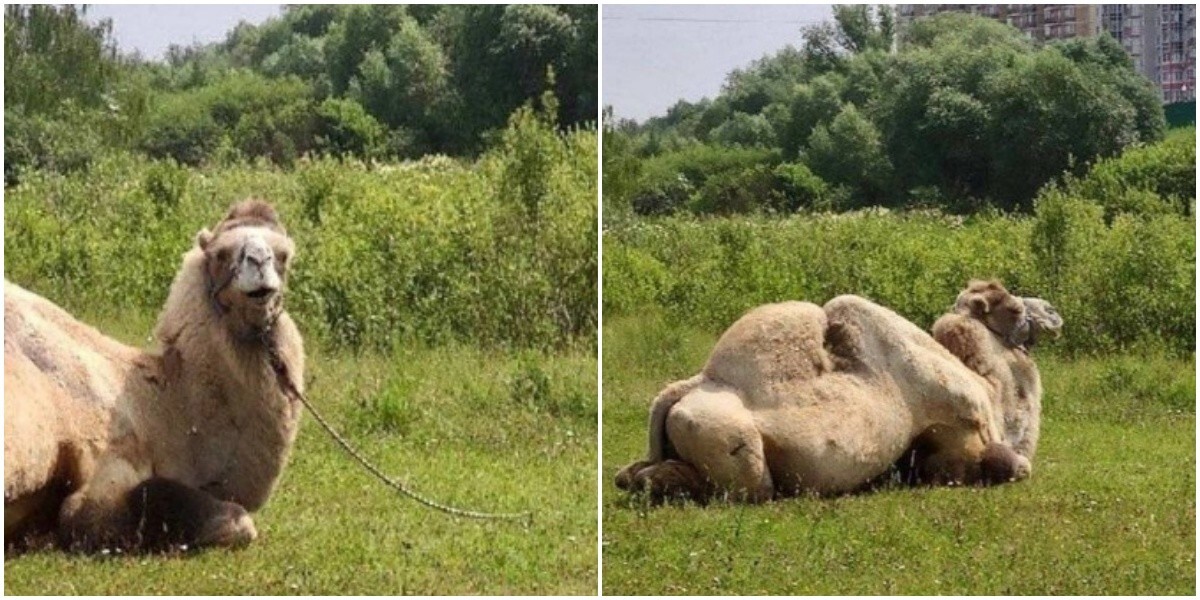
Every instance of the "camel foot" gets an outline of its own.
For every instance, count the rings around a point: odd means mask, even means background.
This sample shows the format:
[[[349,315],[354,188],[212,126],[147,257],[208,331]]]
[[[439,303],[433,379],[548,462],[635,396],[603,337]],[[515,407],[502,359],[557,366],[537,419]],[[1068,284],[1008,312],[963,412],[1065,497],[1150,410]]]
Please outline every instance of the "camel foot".
[[[981,461],[981,467],[984,483],[990,485],[1025,480],[1031,475],[1032,467],[1030,461],[1025,457],[1018,454],[1010,447],[1005,444],[993,442],[985,448]]]
[[[207,493],[175,481],[163,478],[152,478],[139,485],[128,496],[129,507],[137,526],[137,532],[142,549],[157,551],[177,548],[224,547],[232,548],[244,546],[257,538],[257,531],[250,516],[244,508],[236,503],[221,501]]]
[[[615,477],[615,485],[620,489],[627,491],[633,491],[634,482],[637,474],[644,469],[653,465],[651,461],[637,461],[619,470]]]
[[[644,493],[648,495],[652,503],[659,504],[668,501],[676,501],[691,500],[702,504],[708,502],[714,491],[712,484],[700,471],[690,464],[682,461],[672,459],[646,466],[633,475],[630,491]]]

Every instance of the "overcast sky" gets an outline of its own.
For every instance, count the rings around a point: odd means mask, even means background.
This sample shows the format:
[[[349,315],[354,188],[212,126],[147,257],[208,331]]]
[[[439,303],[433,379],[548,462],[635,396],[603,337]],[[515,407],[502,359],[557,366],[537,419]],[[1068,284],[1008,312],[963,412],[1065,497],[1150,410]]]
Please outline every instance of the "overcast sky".
[[[788,45],[799,46],[801,27],[832,18],[832,7],[827,5],[603,5],[603,103],[613,106],[616,116],[641,120],[662,114],[680,98],[693,101],[717,95],[727,73]]]
[[[256,24],[280,13],[281,5],[88,5],[87,10],[88,21],[95,22],[104,18],[112,18],[114,35],[121,51],[129,53],[136,49],[147,59],[161,59],[170,44],[188,46],[195,42],[206,43],[224,40],[226,33],[243,20]]]

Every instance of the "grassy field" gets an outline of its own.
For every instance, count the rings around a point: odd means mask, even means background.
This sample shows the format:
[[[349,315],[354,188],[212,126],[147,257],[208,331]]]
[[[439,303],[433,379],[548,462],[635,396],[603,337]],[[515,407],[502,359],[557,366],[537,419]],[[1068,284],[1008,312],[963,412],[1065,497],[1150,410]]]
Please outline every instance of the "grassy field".
[[[1045,391],[1042,436],[1032,480],[988,489],[885,489],[875,493],[827,499],[801,498],[753,507],[734,505],[647,507],[616,489],[611,480],[617,469],[645,453],[645,417],[650,399],[667,383],[696,373],[719,333],[673,326],[655,314],[606,320],[604,333],[603,526],[604,593],[612,595],[698,594],[1195,594],[1195,360],[1132,356],[1066,360],[1053,357],[1050,345],[1038,349]]]
[[[5,594],[197,594],[368,594],[594,594],[596,589],[596,370],[594,352],[589,345],[554,355],[486,352],[466,348],[402,349],[390,356],[310,353],[310,398],[371,460],[433,498],[464,507],[489,511],[534,511],[532,523],[462,521],[425,509],[379,484],[342,453],[310,417],[306,416],[291,461],[267,506],[254,517],[261,537],[246,549],[171,556],[81,557],[50,550],[5,557]],[[126,343],[142,345],[153,323],[147,318],[96,323]]]

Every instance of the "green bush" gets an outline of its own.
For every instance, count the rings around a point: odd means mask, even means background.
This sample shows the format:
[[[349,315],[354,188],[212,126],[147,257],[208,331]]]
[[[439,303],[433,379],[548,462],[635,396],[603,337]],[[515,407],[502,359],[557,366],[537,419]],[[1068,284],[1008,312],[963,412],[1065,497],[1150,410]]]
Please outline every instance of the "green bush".
[[[721,215],[746,214],[775,205],[780,194],[779,182],[771,168],[766,165],[758,165],[739,171],[728,171],[709,177],[689,206],[692,213],[699,214],[714,214]]]
[[[193,166],[199,165],[213,153],[220,143],[221,129],[207,107],[187,97],[162,98],[149,116],[139,148],[152,158],[169,158],[181,164]]]
[[[1119,156],[1098,161],[1084,177],[1068,180],[1070,192],[1093,200],[1105,207],[1106,219],[1110,222],[1120,212],[1139,214],[1170,212],[1189,215],[1195,202],[1196,176],[1196,144],[1194,127],[1174,130],[1167,139],[1155,144],[1132,148]]]
[[[139,148],[153,158],[171,158],[182,164],[196,166],[213,157],[218,148],[225,142],[244,157],[264,156],[278,164],[289,165],[302,154],[316,147],[317,113],[311,98],[312,90],[295,76],[271,79],[246,71],[233,70],[222,74],[220,78],[203,86],[183,91],[162,94],[154,101]]]
[[[628,222],[605,230],[605,317],[659,309],[670,320],[720,332],[748,309],[763,303],[797,299],[822,303],[842,293],[857,293],[889,307],[926,329],[950,306],[960,290],[970,278],[998,278],[1017,294],[1043,297],[1056,305],[1067,321],[1063,339],[1053,345],[1066,353],[1092,353],[1146,346],[1180,355],[1194,352],[1195,220],[1191,217],[1164,214],[1141,219],[1126,214],[1106,227],[1099,205],[1057,193],[1039,200],[1037,218],[982,215],[966,219],[930,213],[891,213],[879,210],[836,214],[701,220],[679,217]]]
[[[86,169],[105,148],[102,127],[103,117],[98,112],[67,109],[59,117],[29,116],[18,110],[5,110],[4,159],[5,186],[21,181],[21,173],[34,169],[39,169],[62,173],[70,173]]]
[[[298,161],[290,173],[268,165],[213,164],[198,170],[117,153],[98,160],[88,172],[67,175],[36,171],[6,192],[5,225],[6,276],[75,312],[136,311],[153,315],[161,306],[182,254],[191,247],[196,231],[217,221],[230,203],[253,194],[274,202],[299,249],[290,283],[289,307],[307,337],[337,347],[386,349],[400,342],[444,343],[464,340],[476,345],[552,348],[596,335],[596,136],[591,130],[559,134],[547,125],[516,119],[503,137],[522,147],[499,146],[473,165],[439,156],[373,168],[360,162],[327,158]],[[529,202],[536,203],[536,219],[530,218]],[[522,187],[512,183],[528,176]]]
[[[362,106],[353,100],[329,98],[323,101],[316,109],[318,121],[317,148],[336,156],[352,156],[364,159],[380,158],[384,155],[387,135],[387,129],[366,111]]]
[[[778,151],[758,148],[701,144],[690,144],[680,149],[667,152],[653,157],[643,162],[637,182],[631,186],[630,205],[637,214],[648,215],[670,214],[688,205],[695,193],[704,187],[709,178],[722,176],[735,177],[737,173],[756,168],[760,165],[773,166],[781,161]],[[694,206],[704,211],[717,191],[712,187],[709,200],[701,200]]]
[[[832,208],[831,204],[834,197],[833,191],[827,183],[815,174],[804,163],[784,163],[777,166],[774,171],[781,192],[771,207],[782,213],[791,213],[802,207],[822,210]]]

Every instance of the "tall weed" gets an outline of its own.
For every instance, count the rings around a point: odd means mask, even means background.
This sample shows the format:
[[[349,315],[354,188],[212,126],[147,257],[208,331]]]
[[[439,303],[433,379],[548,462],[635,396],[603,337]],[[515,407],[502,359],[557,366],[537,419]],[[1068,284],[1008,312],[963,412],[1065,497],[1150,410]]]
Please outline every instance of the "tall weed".
[[[289,308],[307,334],[337,347],[388,349],[403,340],[437,344],[458,340],[486,346],[552,348],[596,335],[596,140],[594,130],[561,134],[539,120],[515,118],[503,136],[507,142],[473,163],[436,156],[378,167],[332,159],[301,160],[288,172],[268,163],[215,165],[197,169],[120,154],[105,155],[89,171],[64,175],[35,171],[6,191],[5,218],[6,277],[76,311],[158,311],[180,260],[201,227],[213,226],[231,203],[251,195],[274,202],[299,249],[290,284]]]

